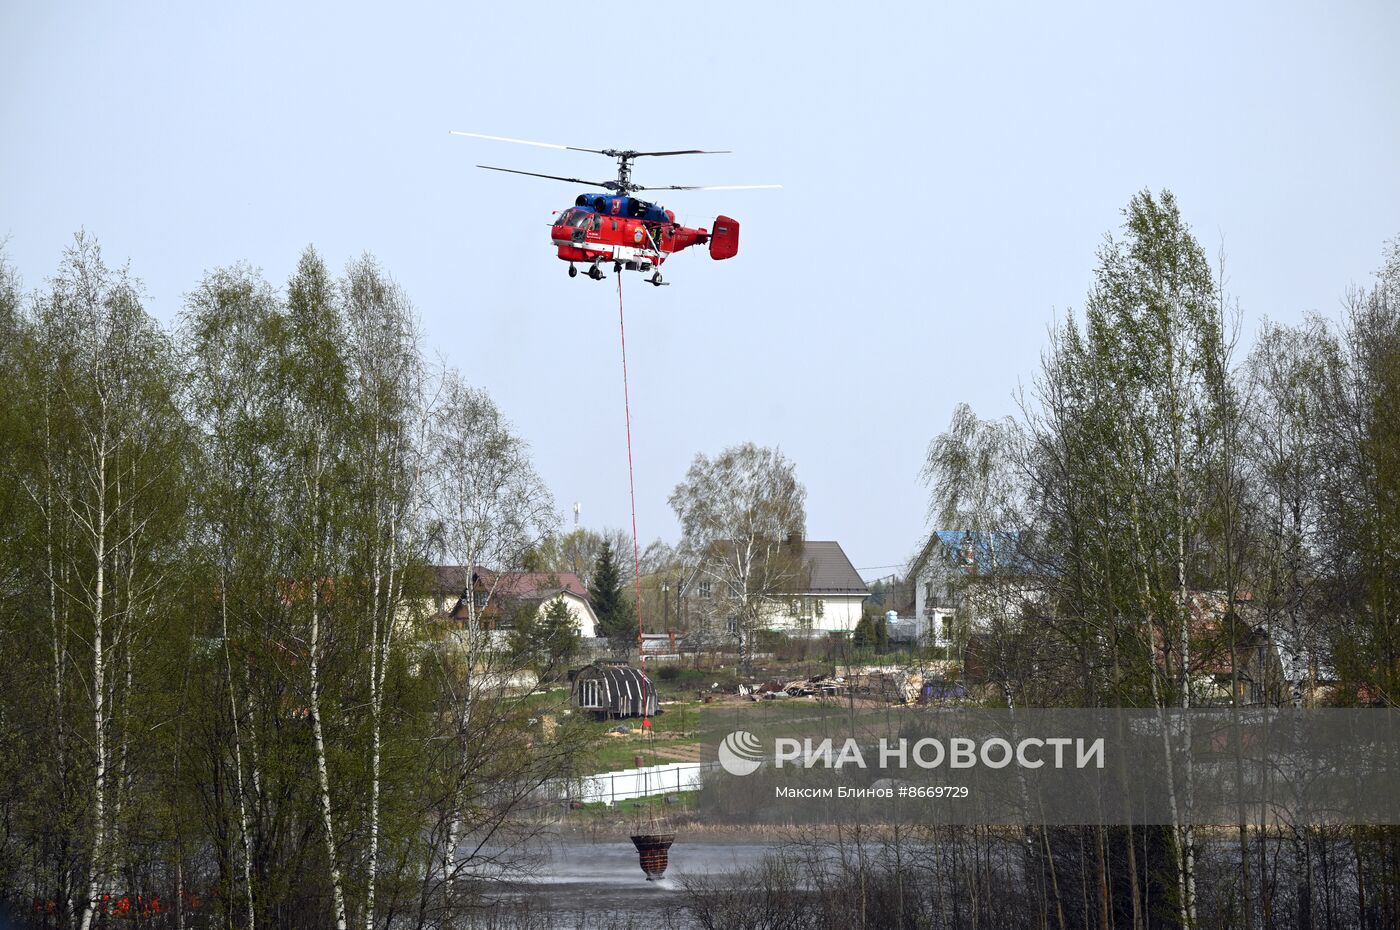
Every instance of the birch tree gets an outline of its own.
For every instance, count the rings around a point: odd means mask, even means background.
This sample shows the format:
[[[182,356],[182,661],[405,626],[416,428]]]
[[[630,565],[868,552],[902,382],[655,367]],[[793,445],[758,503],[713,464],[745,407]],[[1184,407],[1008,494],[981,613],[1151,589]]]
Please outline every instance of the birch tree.
[[[1213,387],[1226,375],[1220,369],[1220,321],[1215,311],[1220,298],[1205,254],[1182,220],[1173,195],[1142,192],[1125,209],[1124,239],[1107,241],[1086,310],[1091,343],[1100,342],[1099,355],[1113,358],[1109,382],[1124,416],[1123,436],[1132,491],[1128,502],[1143,613],[1156,662],[1151,680],[1155,704],[1163,708],[1169,701],[1186,710],[1192,705],[1192,649],[1189,594],[1191,570],[1201,561],[1197,544],[1206,519],[1202,507],[1222,416]],[[1183,796],[1171,798],[1179,839],[1179,905],[1183,925],[1195,925],[1194,833],[1189,821],[1192,780],[1187,757]]]
[[[461,662],[441,678],[448,707],[445,715],[451,722],[450,751],[444,758],[437,865],[424,880],[424,898],[434,886],[451,900],[452,884],[469,857],[459,856],[458,844],[473,827],[468,809],[482,793],[482,775],[503,760],[495,757],[499,748],[483,741],[486,734],[511,726],[513,709],[501,699],[501,685],[524,668],[500,666],[509,655],[483,627],[482,611],[495,593],[499,570],[520,566],[528,552],[556,527],[557,518],[552,496],[532,465],[526,442],[515,434],[487,392],[470,386],[453,370],[446,373],[431,409],[425,441],[428,473],[427,512],[433,524],[435,553],[460,568],[464,587],[461,600],[464,629],[451,631],[450,639],[461,645]],[[516,802],[509,799],[498,811],[500,818],[485,833],[492,836]],[[533,778],[526,768],[510,770],[510,777]],[[473,578],[490,568],[489,580],[477,587]]]
[[[11,709],[21,707],[23,690],[34,683],[33,666],[37,657],[22,642],[32,638],[20,630],[21,602],[29,589],[22,566],[26,504],[20,480],[25,465],[19,451],[23,442],[22,387],[27,381],[23,355],[28,336],[21,322],[20,288],[17,274],[0,246],[0,368],[13,374],[0,382],[0,619],[0,649],[22,664],[0,684],[0,740],[17,750],[0,759],[0,784],[21,784],[26,731],[38,731],[37,721],[25,719]],[[28,832],[18,825],[23,798],[21,791],[0,791],[0,880],[6,888],[15,886],[26,863],[23,847]]]
[[[780,451],[746,443],[725,450],[712,459],[702,453],[696,456],[685,477],[668,498],[681,526],[680,552],[710,586],[712,621],[732,622],[740,644],[740,663],[743,674],[750,674],[753,638],[787,598],[802,588],[803,563],[799,544],[806,532],[805,489],[796,479],[795,467]]]
[[[999,659],[1016,655],[1023,633],[1019,620],[1028,609],[1034,609],[1028,589],[1014,583],[1009,576],[1025,564],[1021,554],[1025,493],[1022,483],[1024,463],[1023,434],[1010,418],[992,421],[981,420],[967,404],[959,404],[946,431],[931,441],[921,475],[930,489],[929,518],[934,527],[963,533],[963,544],[973,552],[973,572],[961,580],[975,582],[975,590],[966,585],[960,611],[964,629],[987,625],[992,635],[995,675],[1009,706],[1026,698],[1015,693],[1035,677],[1009,667]]]
[[[430,426],[427,434],[431,479],[429,508],[436,527],[436,543],[439,554],[461,568],[466,585],[464,601],[469,647],[476,656],[481,609],[493,592],[493,581],[475,595],[469,590],[477,570],[489,567],[493,572],[522,565],[528,553],[555,528],[558,520],[552,496],[530,461],[527,443],[514,433],[487,392],[469,386],[455,370],[447,372],[430,415]]]
[[[340,490],[348,480],[348,366],[340,347],[345,343],[344,320],[337,310],[334,285],[321,259],[309,248],[303,255],[288,286],[285,355],[281,375],[285,385],[289,492],[296,569],[287,598],[295,607],[304,641],[309,677],[305,693],[311,727],[322,830],[332,895],[333,916],[337,930],[347,930],[348,916],[337,820],[339,816],[332,786],[330,753],[327,742],[327,684],[334,651],[345,645],[330,622],[330,598],[343,610],[347,543],[350,500]]]
[[[424,464],[420,453],[423,427],[422,361],[414,316],[406,296],[367,255],[350,266],[342,290],[347,315],[351,424],[348,449],[354,466],[360,519],[352,565],[354,576],[368,581],[364,599],[369,707],[369,757],[368,838],[364,864],[364,902],[362,910],[365,930],[374,930],[380,861],[386,677],[398,630],[406,623],[406,578],[424,555],[419,508]]]
[[[278,812],[266,791],[262,760],[276,736],[266,724],[265,695],[281,684],[264,681],[261,668],[255,673],[251,660],[265,643],[276,640],[279,625],[274,597],[286,548],[280,543],[275,514],[280,507],[277,476],[280,471],[274,443],[282,416],[276,374],[279,303],[271,288],[248,268],[236,267],[208,273],[186,301],[185,332],[193,411],[203,435],[199,500],[201,554],[211,571],[217,602],[217,622],[205,633],[218,643],[214,690],[225,704],[214,712],[227,720],[231,743],[234,825],[241,865],[243,922],[251,930],[259,925],[259,898],[271,898],[270,889],[261,889],[255,875],[266,872],[257,850],[266,848],[263,814]],[[264,914],[274,902],[263,900]]]
[[[139,286],[126,270],[108,268],[95,241],[79,234],[47,291],[34,308],[32,352],[44,377],[39,381],[33,447],[40,458],[26,480],[27,497],[38,512],[43,532],[53,668],[52,699],[57,733],[73,728],[73,745],[61,734],[63,756],[85,775],[85,784],[76,785],[88,813],[73,823],[80,832],[72,842],[84,851],[85,869],[68,894],[83,930],[91,926],[102,897],[121,865],[120,831],[135,776],[130,750],[134,675],[163,619],[162,587],[173,561],[172,543],[181,533],[182,414],[177,402],[174,358],[168,341],[141,308]],[[84,719],[69,715],[68,706],[80,703]]]

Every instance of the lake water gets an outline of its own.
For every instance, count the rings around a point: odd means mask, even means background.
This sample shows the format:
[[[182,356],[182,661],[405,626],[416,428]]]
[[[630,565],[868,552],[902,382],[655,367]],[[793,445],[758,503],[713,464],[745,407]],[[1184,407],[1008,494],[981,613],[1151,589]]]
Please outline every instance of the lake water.
[[[598,843],[562,842],[544,848],[533,873],[497,886],[490,896],[502,905],[501,913],[527,911],[549,919],[550,926],[560,928],[605,926],[620,930],[628,925],[617,918],[634,918],[640,927],[655,918],[657,926],[685,926],[679,913],[684,897],[681,881],[687,876],[714,876],[734,873],[757,866],[773,847],[755,844],[686,842],[683,834],[671,848],[666,878],[648,882],[640,867],[637,853],[630,841]],[[502,920],[500,926],[516,925]]]

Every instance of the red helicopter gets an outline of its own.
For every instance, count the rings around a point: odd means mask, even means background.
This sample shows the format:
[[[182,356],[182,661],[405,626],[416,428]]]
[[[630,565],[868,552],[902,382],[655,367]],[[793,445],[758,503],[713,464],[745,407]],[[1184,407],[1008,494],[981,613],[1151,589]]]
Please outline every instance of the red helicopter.
[[[658,268],[670,255],[695,245],[708,243],[711,259],[722,260],[734,257],[738,252],[739,222],[723,215],[716,217],[713,230],[684,227],[676,221],[674,213],[660,205],[631,196],[634,192],[657,190],[730,190],[775,189],[782,185],[663,186],[646,188],[631,181],[632,162],[639,157],[728,153],[702,150],[684,150],[645,152],[611,149],[599,150],[472,133],[453,130],[451,134],[496,141],[599,154],[617,159],[617,180],[600,182],[483,165],[479,168],[563,181],[602,189],[610,193],[581,193],[571,207],[557,214],[550,234],[560,259],[569,262],[568,275],[573,278],[579,273],[575,263],[588,263],[587,275],[596,281],[605,278],[602,265],[611,260],[615,274],[625,269],[653,273],[645,280],[658,287],[666,284]]]

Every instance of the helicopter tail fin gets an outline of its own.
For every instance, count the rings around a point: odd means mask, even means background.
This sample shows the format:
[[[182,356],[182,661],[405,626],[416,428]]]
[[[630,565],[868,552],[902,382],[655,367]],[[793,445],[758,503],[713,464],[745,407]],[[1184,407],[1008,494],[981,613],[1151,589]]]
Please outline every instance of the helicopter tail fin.
[[[734,257],[738,253],[740,224],[737,220],[722,215],[716,217],[709,243],[709,250],[713,260],[722,260]]]

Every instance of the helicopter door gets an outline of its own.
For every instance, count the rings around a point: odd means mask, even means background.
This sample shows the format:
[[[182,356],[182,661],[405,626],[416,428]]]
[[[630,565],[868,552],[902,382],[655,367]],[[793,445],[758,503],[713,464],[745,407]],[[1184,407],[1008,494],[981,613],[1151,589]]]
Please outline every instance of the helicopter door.
[[[589,219],[586,229],[587,239],[596,241],[602,239],[602,232],[604,221],[602,217],[597,214],[592,214]]]

